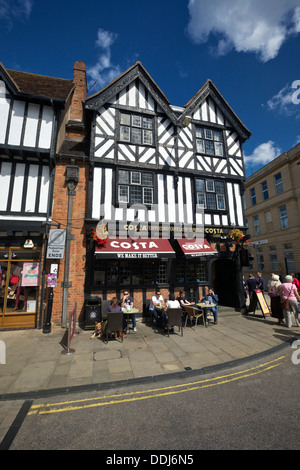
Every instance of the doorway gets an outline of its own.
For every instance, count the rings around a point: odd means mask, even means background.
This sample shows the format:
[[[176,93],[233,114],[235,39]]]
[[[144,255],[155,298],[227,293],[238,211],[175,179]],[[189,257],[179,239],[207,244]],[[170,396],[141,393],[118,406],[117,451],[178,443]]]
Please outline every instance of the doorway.
[[[219,298],[219,304],[222,305],[232,307],[236,307],[238,303],[238,298],[236,280],[236,266],[233,260],[226,259],[221,259],[213,261],[211,268],[211,274],[212,284],[215,291]]]

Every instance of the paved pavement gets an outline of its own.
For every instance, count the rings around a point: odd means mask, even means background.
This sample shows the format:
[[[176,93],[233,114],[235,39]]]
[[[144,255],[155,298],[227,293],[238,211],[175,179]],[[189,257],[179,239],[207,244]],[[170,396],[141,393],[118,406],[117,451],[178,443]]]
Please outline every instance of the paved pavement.
[[[63,355],[66,331],[56,325],[48,335],[37,329],[6,331],[0,331],[0,339],[4,342],[6,350],[6,364],[0,364],[0,400],[14,399],[41,396],[71,389],[106,387],[112,387],[121,381],[130,382],[140,380],[153,380],[157,377],[206,373],[216,368],[232,367],[238,361],[248,361],[261,355],[270,353],[277,348],[288,347],[292,339],[299,337],[300,328],[294,327],[289,329],[284,325],[278,325],[276,320],[269,316],[264,319],[260,311],[255,314],[243,315],[228,307],[219,307],[219,323],[214,325],[212,316],[206,329],[201,322],[195,329],[188,324],[181,337],[176,326],[175,332],[168,337],[161,331],[157,332],[150,324],[144,323],[139,318],[137,324],[137,332],[130,331],[124,341],[110,339],[107,344],[98,338],[90,339],[91,332],[77,328],[70,347],[76,351],[69,355]]]

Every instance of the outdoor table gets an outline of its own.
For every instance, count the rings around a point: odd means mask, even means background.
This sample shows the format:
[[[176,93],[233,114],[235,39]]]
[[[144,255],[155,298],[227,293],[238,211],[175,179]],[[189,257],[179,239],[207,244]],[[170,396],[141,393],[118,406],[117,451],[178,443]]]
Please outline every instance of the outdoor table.
[[[123,314],[127,315],[127,333],[129,333],[129,315],[134,314],[135,314],[139,313],[139,309],[135,308],[133,308],[129,310],[125,309],[127,308],[122,308]]]
[[[205,303],[201,302],[203,303],[197,303],[196,306],[202,308],[204,313],[204,318],[205,326],[207,326],[207,309],[209,309],[211,307],[215,307],[218,305],[211,303]]]

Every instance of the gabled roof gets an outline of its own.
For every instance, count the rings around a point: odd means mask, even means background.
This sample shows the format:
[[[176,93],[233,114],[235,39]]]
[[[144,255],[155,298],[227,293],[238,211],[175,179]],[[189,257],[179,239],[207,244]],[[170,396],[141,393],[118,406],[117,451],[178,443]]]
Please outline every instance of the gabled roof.
[[[89,97],[85,101],[85,107],[88,109],[94,110],[98,109],[110,99],[118,93],[119,93],[137,78],[139,78],[146,88],[151,94],[153,98],[159,105],[173,122],[176,123],[177,119],[170,106],[170,102],[140,62],[136,62],[136,63],[98,92]]]
[[[39,75],[30,73],[7,69],[0,62],[0,76],[6,83],[12,93],[33,96],[37,98],[44,98],[59,101],[66,101],[68,97],[75,87],[74,81],[70,80]]]
[[[140,62],[136,62],[135,64],[101,90],[89,97],[85,101],[85,108],[92,110],[97,110],[114,96],[120,92],[137,78],[139,78],[155,100],[168,116],[175,125],[182,126],[184,120],[186,116],[190,116],[197,107],[209,96],[213,99],[224,115],[230,124],[240,136],[243,141],[249,138],[252,134],[237,116],[210,79],[200,89],[183,108],[171,106],[169,101],[149,74]]]
[[[237,116],[230,106],[224,98],[210,79],[209,78],[202,87],[191,99],[188,103],[184,106],[185,110],[179,118],[180,122],[182,122],[186,116],[190,115],[194,110],[197,107],[210,95],[216,104],[220,109],[230,123],[236,130],[243,140],[248,139],[252,134]]]

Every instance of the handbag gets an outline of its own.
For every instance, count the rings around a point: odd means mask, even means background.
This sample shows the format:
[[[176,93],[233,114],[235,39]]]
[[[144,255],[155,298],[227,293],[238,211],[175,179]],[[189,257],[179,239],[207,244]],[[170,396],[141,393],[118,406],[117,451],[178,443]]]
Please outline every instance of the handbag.
[[[282,299],[280,302],[283,309],[288,309],[289,307],[289,300],[287,299]]]

